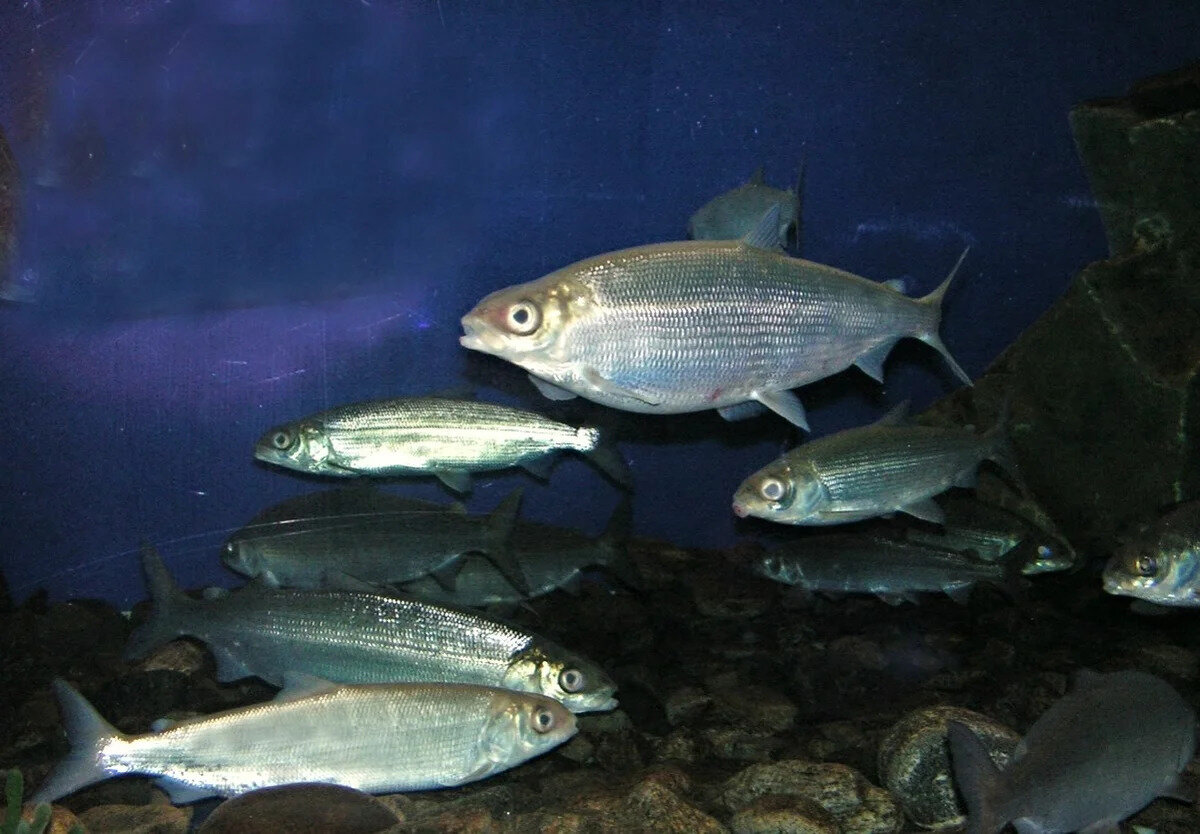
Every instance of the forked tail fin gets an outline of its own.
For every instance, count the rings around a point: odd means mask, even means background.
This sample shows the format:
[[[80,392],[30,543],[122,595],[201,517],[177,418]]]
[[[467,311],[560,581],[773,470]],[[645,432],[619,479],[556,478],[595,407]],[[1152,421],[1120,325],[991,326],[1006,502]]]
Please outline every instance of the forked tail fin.
[[[105,747],[112,742],[126,738],[107,722],[81,694],[61,679],[55,679],[52,685],[61,709],[65,730],[72,749],[57,766],[31,799],[33,803],[51,802],[109,777],[106,767]]]
[[[181,613],[186,609],[194,607],[197,603],[186,595],[171,576],[157,551],[145,542],[142,546],[142,562],[152,602],[152,609],[148,620],[134,631],[125,649],[125,658],[130,659],[140,659],[152,650],[180,636],[184,631],[181,622]]]
[[[971,729],[959,722],[951,720],[948,724],[948,732],[955,782],[967,806],[968,813],[966,834],[996,834],[1008,820],[998,819],[995,807],[1000,771],[992,761],[987,749]]]
[[[938,288],[916,301],[931,311],[930,321],[924,332],[913,334],[919,339],[934,348],[940,353],[956,375],[968,386],[973,384],[971,378],[952,356],[939,335],[942,313],[941,309],[944,296],[969,251],[969,246],[963,252],[947,277]]]

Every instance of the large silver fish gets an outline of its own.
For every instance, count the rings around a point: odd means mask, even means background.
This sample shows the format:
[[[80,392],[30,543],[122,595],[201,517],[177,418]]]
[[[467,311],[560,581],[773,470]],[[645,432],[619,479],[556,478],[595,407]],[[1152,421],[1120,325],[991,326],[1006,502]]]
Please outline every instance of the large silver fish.
[[[923,592],[942,592],[961,602],[965,602],[973,586],[981,582],[1000,585],[1010,583],[1010,570],[1006,565],[971,560],[960,554],[902,541],[852,534],[835,534],[806,537],[768,551],[753,565],[757,573],[770,579],[812,592],[873,594],[891,604],[916,600],[915,594]]]
[[[753,232],[762,216],[774,206],[779,206],[779,225],[777,233],[779,241],[795,240],[799,248],[802,234],[802,202],[805,170],[802,163],[794,189],[788,190],[775,188],[765,184],[763,167],[758,168],[747,182],[715,197],[695,212],[688,223],[688,236],[696,240],[723,240],[740,239]]]
[[[1003,429],[1003,416],[994,428],[980,436],[970,429],[898,424],[904,416],[903,404],[875,424],[848,429],[802,444],[748,477],[738,488],[733,499],[733,512],[741,517],[754,516],[780,523],[803,525],[842,524],[900,511],[937,524],[944,521],[944,512],[931,497],[953,486],[973,487],[979,462],[989,458],[1012,470]]]
[[[319,491],[289,499],[264,510],[225,543],[221,557],[227,567],[245,576],[258,577],[275,586],[312,589],[355,584],[378,585],[408,582],[430,574],[451,590],[458,560],[468,553],[481,553],[518,587],[525,587],[525,579],[508,546],[522,495],[518,489],[507,497],[486,517],[468,515],[460,505],[447,506],[409,499],[366,488]]]
[[[636,588],[640,584],[627,557],[626,544],[629,532],[631,510],[628,501],[623,501],[614,512],[606,530],[599,538],[590,538],[575,530],[525,522],[519,522],[512,540],[512,552],[530,586],[528,595],[519,591],[488,560],[475,556],[463,558],[452,589],[429,576],[404,585],[401,590],[421,598],[463,606],[509,605],[544,595],[560,588],[572,591],[584,569],[604,566],[628,586]]]
[[[1021,834],[1054,834],[1077,831],[1092,834],[1118,834],[1120,822],[1159,796],[1181,796],[1178,778],[1194,756],[1196,724],[1194,712],[1167,683],[1151,675],[1133,670],[1106,674],[1080,672],[1074,690],[1051,706],[1031,727],[1002,771],[997,769],[982,742],[965,725],[951,721],[948,731],[957,785],[968,806],[967,834],[995,834],[1011,821]]]
[[[343,686],[303,678],[272,701],[187,720],[146,735],[125,735],[103,719],[81,694],[60,679],[53,682],[72,749],[34,796],[33,802],[49,802],[119,774],[139,773],[153,775],[175,803],[183,804],[211,796],[232,796],[268,786],[317,782],[342,785],[373,793],[437,789],[468,783],[514,767],[563,743],[577,732],[575,716],[548,697],[496,688],[446,683]]]
[[[1159,605],[1177,607],[1200,607],[1200,500],[1180,505],[1164,515],[1135,537],[1118,547],[1107,563],[1103,576],[1104,590],[1110,594],[1128,596]]]
[[[159,645],[186,634],[207,643],[217,663],[217,680],[227,681],[253,675],[279,686],[287,672],[304,673],[344,683],[404,682],[462,682],[546,694],[576,712],[613,709],[615,685],[597,665],[529,631],[474,612],[397,595],[356,591],[303,591],[271,588],[253,583],[227,595],[203,601],[191,599],[175,584],[156,552],[148,548],[142,555],[154,605],[150,618],[132,634],[125,653],[131,658],[140,658]]]
[[[623,459],[595,428],[571,426],[522,409],[485,402],[437,397],[402,397],[344,405],[269,429],[256,443],[255,458],[304,473],[347,477],[415,474],[434,475],[454,491],[464,493],[471,491],[470,473],[522,466],[539,477],[547,477],[551,458],[563,450],[581,453],[614,481],[628,486],[629,474]]]
[[[938,349],[965,383],[970,379],[950,356],[938,335],[942,297],[958,266],[938,289],[921,299],[908,298],[892,288],[831,267],[787,256],[778,249],[778,205],[764,215],[754,233],[742,240],[661,243],[608,253],[572,264],[535,281],[492,292],[462,319],[462,346],[495,355],[525,368],[543,394],[555,400],[578,396],[628,411],[665,414],[717,409],[728,419],[747,417],[763,405],[807,430],[804,409],[792,389],[856,365],[880,381],[885,358],[899,339],[913,336]]]

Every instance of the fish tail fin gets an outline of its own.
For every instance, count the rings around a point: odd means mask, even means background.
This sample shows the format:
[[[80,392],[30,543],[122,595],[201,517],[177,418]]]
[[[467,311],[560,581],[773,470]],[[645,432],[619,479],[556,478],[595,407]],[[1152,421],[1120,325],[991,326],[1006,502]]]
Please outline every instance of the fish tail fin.
[[[607,554],[606,568],[618,579],[632,590],[639,590],[643,584],[642,577],[629,557],[628,542],[632,533],[632,503],[627,495],[621,501],[613,512],[606,528],[599,538],[598,543],[603,552]]]
[[[54,679],[52,686],[60,706],[65,730],[72,749],[59,763],[31,799],[33,803],[52,802],[85,787],[108,778],[105,749],[110,742],[127,738],[108,723],[80,693],[62,679]]]
[[[1000,784],[1000,771],[993,762],[986,748],[971,729],[959,722],[951,720],[948,724],[948,738],[952,756],[953,772],[958,789],[966,804],[968,812],[966,834],[996,834],[1008,820],[1001,819],[996,809],[998,791]]]
[[[152,603],[152,609],[148,620],[134,631],[125,649],[125,659],[142,658],[155,648],[172,640],[184,633],[180,613],[196,604],[181,589],[170,574],[157,550],[147,542],[142,544],[142,564],[146,576]]]
[[[528,595],[530,590],[527,580],[510,547],[510,543],[524,491],[517,488],[498,504],[486,519],[487,558],[520,593]]]
[[[580,428],[580,434],[586,433],[587,447],[583,454],[606,476],[622,488],[628,490],[632,488],[632,478],[627,463],[621,455],[614,442],[601,431],[593,428]]]
[[[947,290],[969,251],[968,247],[963,251],[958,260],[944,281],[934,290],[924,297],[917,299],[917,303],[925,307],[930,313],[929,319],[922,331],[914,336],[932,347],[939,352],[955,374],[968,386],[973,384],[971,378],[952,356],[939,334],[942,314],[942,303]]]

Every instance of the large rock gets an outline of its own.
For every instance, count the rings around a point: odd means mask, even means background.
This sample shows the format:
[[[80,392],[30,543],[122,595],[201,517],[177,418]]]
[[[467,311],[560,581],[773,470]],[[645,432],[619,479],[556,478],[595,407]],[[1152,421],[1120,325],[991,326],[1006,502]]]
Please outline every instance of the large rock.
[[[1138,85],[1127,98],[1084,103],[1070,114],[1076,140],[1103,216],[1114,257],[1085,267],[1058,302],[1016,340],[972,390],[962,391],[936,405],[928,419],[989,424],[1010,387],[1012,404],[1009,431],[1023,475],[1039,501],[1073,544],[1107,549],[1115,532],[1167,504],[1200,496],[1200,436],[1194,428],[1200,415],[1200,114],[1200,64]]]

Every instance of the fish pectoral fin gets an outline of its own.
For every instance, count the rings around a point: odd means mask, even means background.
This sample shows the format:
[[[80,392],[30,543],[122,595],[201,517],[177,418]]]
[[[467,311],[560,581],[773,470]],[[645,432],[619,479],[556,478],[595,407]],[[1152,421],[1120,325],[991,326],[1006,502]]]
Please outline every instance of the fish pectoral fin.
[[[781,251],[783,242],[780,237],[780,228],[781,206],[778,202],[765,211],[752,230],[742,239],[742,243],[749,247],[776,252]]]
[[[283,673],[283,687],[273,700],[282,702],[291,701],[333,691],[341,687],[339,685],[326,679],[306,673],[288,671]]]
[[[906,602],[917,604],[918,600],[914,595],[908,592],[877,592],[876,595],[880,600],[891,606],[899,606]]]
[[[752,400],[723,407],[717,409],[718,414],[727,421],[734,422],[752,418],[760,415],[769,410],[760,402]]]
[[[1120,834],[1120,830],[1119,820],[1107,819],[1095,822],[1086,827],[1079,830],[1079,834]],[[1043,829],[1038,829],[1039,832]]]
[[[808,423],[803,405],[797,396],[791,390],[782,390],[780,391],[755,391],[751,393],[752,400],[759,402],[785,419],[801,428],[807,432],[811,431]]]
[[[1011,824],[1018,830],[1019,834],[1046,834],[1047,829],[1038,822],[1025,818],[1011,820]],[[1080,834],[1086,831],[1092,831],[1091,827],[1085,829],[1081,829]],[[1099,831],[1108,833],[1106,829],[1099,829]]]
[[[168,777],[161,777],[155,780],[154,784],[168,795],[172,804],[177,805],[189,804],[216,795],[212,789],[199,787]]]
[[[931,498],[929,498],[896,508],[897,510],[922,520],[941,525],[945,524],[945,515],[943,509]]]
[[[896,343],[895,339],[883,342],[860,356],[853,364],[873,379],[880,383],[884,382],[884,372],[883,365]]]
[[[446,487],[455,492],[461,494],[466,494],[471,492],[472,488],[471,477],[468,471],[462,470],[438,470],[433,473]]]
[[[573,392],[542,379],[532,374],[528,374],[529,379],[541,394],[548,399],[558,401],[563,401],[576,398],[578,395]]]
[[[660,404],[661,400],[655,398],[646,392],[631,388],[623,387],[605,377],[595,369],[590,367],[580,368],[580,376],[587,384],[606,395],[621,399],[634,400],[647,405],[656,406]]]
[[[488,758],[474,769],[460,778],[444,780],[441,782],[444,787],[454,787],[483,779],[496,771],[498,762],[492,760]]]

